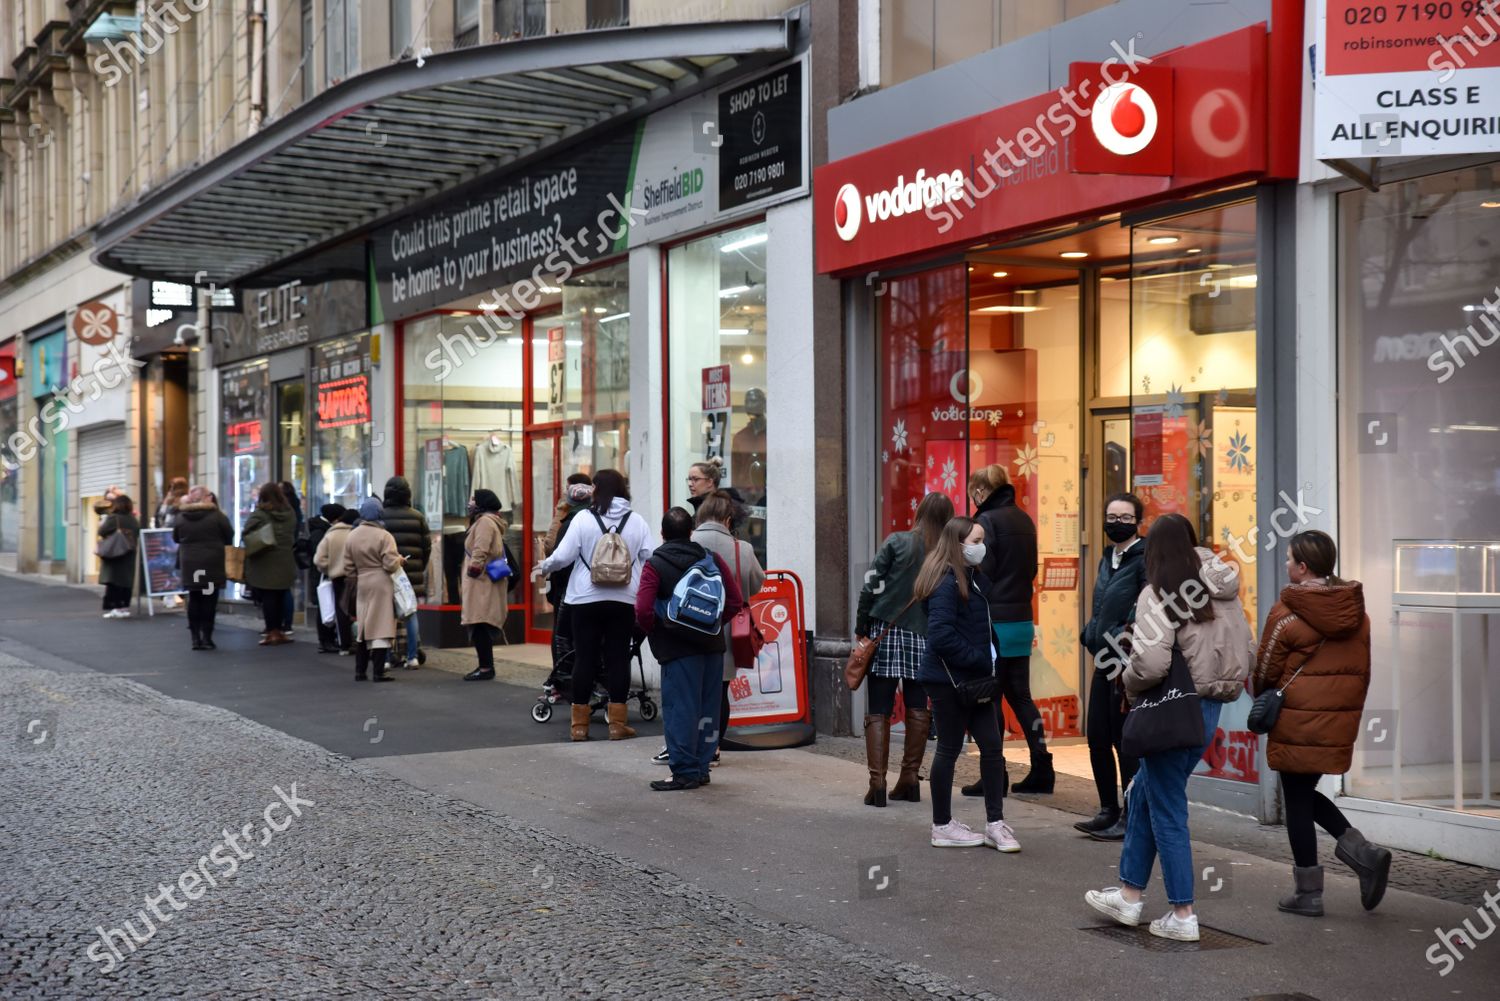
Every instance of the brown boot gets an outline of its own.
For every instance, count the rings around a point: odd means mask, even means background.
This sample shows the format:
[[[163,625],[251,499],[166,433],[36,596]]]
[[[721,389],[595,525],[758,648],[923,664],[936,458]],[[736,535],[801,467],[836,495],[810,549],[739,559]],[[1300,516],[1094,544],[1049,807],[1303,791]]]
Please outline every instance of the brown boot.
[[[869,788],[864,798],[864,804],[877,807],[885,807],[887,802],[887,777],[890,725],[889,717],[877,714],[867,714],[864,718],[864,727],[869,775]]]
[[[907,708],[905,716],[905,730],[902,765],[900,775],[890,794],[891,799],[901,801],[920,802],[920,771],[931,726],[931,711]]]
[[[590,706],[574,704],[571,707],[571,724],[570,737],[572,741],[577,742],[589,740],[589,726],[591,718]]]
[[[628,709],[626,704],[610,702],[607,706],[607,715],[610,740],[620,740],[636,737],[636,731],[631,727],[627,725]]]

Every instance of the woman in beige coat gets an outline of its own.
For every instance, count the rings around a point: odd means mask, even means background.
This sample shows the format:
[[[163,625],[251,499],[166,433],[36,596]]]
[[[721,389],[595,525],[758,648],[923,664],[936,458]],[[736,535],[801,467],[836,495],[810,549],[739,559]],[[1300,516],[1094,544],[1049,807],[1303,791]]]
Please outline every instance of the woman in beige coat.
[[[356,628],[358,639],[355,648],[355,681],[365,681],[367,668],[373,664],[374,682],[394,680],[385,672],[387,653],[393,643],[396,632],[393,585],[390,574],[404,565],[394,538],[383,526],[381,500],[367,497],[359,506],[360,521],[346,538],[341,568],[348,584],[356,588]]]
[[[469,628],[471,641],[478,657],[478,668],[468,677],[473,680],[485,680],[494,678],[493,646],[501,637],[501,631],[508,613],[508,589],[511,576],[491,580],[486,570],[489,563],[505,554],[504,539],[507,526],[500,514],[501,503],[493,490],[475,490],[471,504],[471,524],[465,540],[466,570],[461,585],[461,623]],[[518,569],[511,566],[511,575]]]

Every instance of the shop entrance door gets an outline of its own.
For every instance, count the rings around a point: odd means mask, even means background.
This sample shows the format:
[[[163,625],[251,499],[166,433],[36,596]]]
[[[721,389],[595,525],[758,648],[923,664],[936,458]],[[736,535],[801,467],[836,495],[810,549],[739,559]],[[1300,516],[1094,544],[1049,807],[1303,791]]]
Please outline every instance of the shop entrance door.
[[[306,384],[304,379],[298,378],[275,383],[274,389],[276,438],[275,464],[277,481],[290,481],[304,501],[304,512],[311,501],[306,497],[308,448],[306,405]]]
[[[530,485],[530,495],[523,521],[524,542],[523,569],[517,572],[529,577],[529,570],[545,555],[546,539],[558,499],[561,495],[560,429],[526,433],[526,458],[528,467],[524,474]],[[530,582],[526,600],[526,643],[550,643],[555,620],[554,609],[547,599],[549,581],[546,577]]]
[[[1100,558],[1108,542],[1103,533],[1106,500],[1112,495],[1131,491],[1130,462],[1130,413],[1125,407],[1107,409],[1094,409],[1090,416],[1081,508],[1084,527],[1081,594],[1084,598],[1082,618],[1086,623],[1091,614],[1091,601]],[[1086,679],[1089,658],[1085,655],[1081,670]]]

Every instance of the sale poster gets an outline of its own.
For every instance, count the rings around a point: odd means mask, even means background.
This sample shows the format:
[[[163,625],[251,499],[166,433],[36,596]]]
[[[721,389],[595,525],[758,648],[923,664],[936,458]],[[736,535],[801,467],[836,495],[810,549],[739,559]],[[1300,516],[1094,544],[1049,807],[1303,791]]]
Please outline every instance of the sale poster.
[[[1162,482],[1162,462],[1163,458],[1162,433],[1163,406],[1145,406],[1136,409],[1132,424],[1132,455],[1134,470],[1131,482],[1137,487],[1154,486]]]

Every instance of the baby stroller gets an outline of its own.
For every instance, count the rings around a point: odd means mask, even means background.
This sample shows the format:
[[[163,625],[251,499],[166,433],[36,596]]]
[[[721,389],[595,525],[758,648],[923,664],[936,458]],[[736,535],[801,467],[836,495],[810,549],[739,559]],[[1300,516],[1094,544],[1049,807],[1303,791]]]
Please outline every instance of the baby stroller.
[[[538,723],[548,723],[553,713],[553,706],[557,704],[572,704],[572,671],[575,655],[572,645],[568,644],[567,649],[558,657],[556,665],[544,683],[542,691],[531,710],[531,716]],[[659,715],[659,707],[649,694],[646,687],[642,654],[642,641],[637,639],[632,642],[631,655],[635,662],[640,680],[640,687],[628,690],[627,701],[636,700],[641,719],[650,722]],[[604,709],[608,702],[608,694],[597,684],[590,700],[591,715]]]

